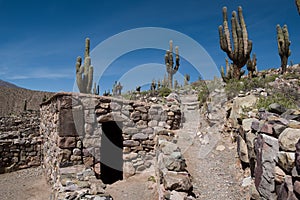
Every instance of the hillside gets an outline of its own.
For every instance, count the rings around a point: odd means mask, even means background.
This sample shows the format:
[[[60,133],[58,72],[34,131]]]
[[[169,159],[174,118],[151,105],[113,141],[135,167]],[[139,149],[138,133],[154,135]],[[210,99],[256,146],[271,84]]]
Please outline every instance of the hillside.
[[[0,86],[2,86],[12,88],[21,88],[19,87],[14,84],[4,81],[0,79]]]
[[[0,81],[0,103],[1,101],[0,110],[0,116],[6,116],[10,114],[16,114],[22,112],[24,109],[25,99],[27,102],[27,110],[37,110],[39,109],[39,105],[42,101],[45,95],[48,99],[53,93],[48,92],[36,91],[20,88],[12,84],[2,81]],[[3,83],[5,86],[1,85]]]

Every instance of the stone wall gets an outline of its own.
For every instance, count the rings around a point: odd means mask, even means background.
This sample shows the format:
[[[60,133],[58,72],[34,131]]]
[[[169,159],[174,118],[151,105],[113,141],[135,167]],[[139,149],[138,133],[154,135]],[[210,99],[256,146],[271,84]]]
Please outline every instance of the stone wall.
[[[176,143],[178,142],[174,137],[174,133],[166,130],[163,130],[157,133],[156,142],[156,164],[155,168],[156,172],[156,176],[158,179],[158,187],[159,199],[166,200],[173,200],[194,199],[192,191],[193,189],[192,178],[186,168],[187,166],[184,158],[179,147]]]
[[[252,199],[278,199],[282,200],[291,199],[300,199],[300,181],[299,177],[300,169],[299,155],[300,155],[300,109],[287,109],[276,103],[270,105],[267,109],[251,109],[248,105],[248,112],[240,113],[236,119],[230,118],[231,125],[234,125],[226,131],[232,131],[236,133],[235,137],[237,141],[238,148],[238,154],[242,164],[246,168],[250,169],[250,173],[252,180]],[[233,105],[240,105],[241,98],[239,97],[233,101]],[[230,111],[232,115],[237,114],[238,110],[231,106]],[[249,98],[249,96],[245,96],[244,98]]]
[[[171,102],[165,106],[117,99],[115,98],[69,93],[58,93],[41,105],[41,120],[40,131],[44,138],[44,160],[43,165],[46,171],[47,179],[52,185],[58,199],[63,199],[73,195],[81,195],[80,199],[89,199],[94,197],[90,195],[100,195],[105,196],[105,186],[102,182],[113,181],[111,180],[106,180],[105,173],[101,173],[101,169],[104,169],[102,163],[113,166],[116,170],[113,174],[122,171],[121,177],[116,178],[124,179],[147,170],[154,170],[155,156],[155,137],[157,132],[164,129],[176,129],[180,126],[181,118],[181,114],[179,106]],[[110,158],[116,156],[117,163],[112,163]],[[109,139],[115,144],[110,147]],[[107,155],[107,151],[111,151],[111,155]]]
[[[35,166],[39,166],[41,164],[42,156],[41,152],[42,138],[39,133],[39,112],[34,111],[30,112],[24,112],[16,116],[1,117],[0,120],[0,173],[4,173]]]

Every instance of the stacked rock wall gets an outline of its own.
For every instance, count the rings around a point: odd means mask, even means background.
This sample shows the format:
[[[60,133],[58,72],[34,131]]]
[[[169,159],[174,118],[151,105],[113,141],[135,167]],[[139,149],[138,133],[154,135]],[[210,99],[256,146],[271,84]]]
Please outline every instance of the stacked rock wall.
[[[241,123],[230,130],[236,132],[236,136],[238,148],[238,154],[243,166],[249,167],[251,172],[251,176],[253,180],[252,199],[278,199],[282,200],[289,199],[300,199],[300,178],[299,174],[300,164],[299,160],[300,150],[300,109],[286,109],[275,102],[268,107],[268,111],[264,109],[257,110],[252,109],[244,115],[250,118],[245,118],[241,117],[238,119]],[[234,109],[230,112],[235,112]]]
[[[1,117],[0,120],[0,173],[4,173],[26,168],[35,166],[39,166],[41,164],[42,156],[41,152],[42,138],[39,133],[39,113],[34,111],[29,112],[24,112],[16,116]]]
[[[115,148],[116,155],[121,152],[120,162],[116,163],[116,170],[123,171],[122,175],[124,179],[149,169],[153,170],[155,159],[155,133],[165,128],[172,129],[177,129],[180,125],[181,115],[180,108],[176,105],[169,104],[168,106],[123,100],[107,97],[69,93],[59,93],[41,105],[41,123],[40,130],[45,139],[44,144],[44,165],[46,172],[48,181],[54,185],[54,190],[58,192],[56,198],[65,198],[76,193],[86,197],[90,195],[105,195],[105,185],[103,183],[91,193],[93,185],[91,182],[99,181],[104,177],[101,173],[101,162],[105,162],[106,152],[103,152],[105,141],[113,136],[119,137],[111,142],[116,144],[109,147],[110,150]],[[121,145],[114,142],[121,139]],[[89,174],[86,178],[82,178],[87,174]],[[94,178],[91,178],[91,174],[94,174]],[[72,171],[71,175],[66,172]]]
[[[159,199],[169,200],[194,199],[192,191],[193,189],[191,176],[186,168],[187,166],[184,158],[179,147],[176,143],[176,139],[173,138],[173,133],[165,130],[157,133],[156,144],[156,162],[157,166],[155,167],[156,171],[156,175],[158,178],[158,183]]]

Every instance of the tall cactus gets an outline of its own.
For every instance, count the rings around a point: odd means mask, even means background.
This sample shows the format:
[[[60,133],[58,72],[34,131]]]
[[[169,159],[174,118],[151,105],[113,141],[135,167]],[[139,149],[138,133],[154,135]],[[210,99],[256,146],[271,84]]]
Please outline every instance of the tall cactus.
[[[233,48],[232,46],[228,24],[227,13],[227,8],[223,6],[223,25],[219,25],[219,32],[220,46],[221,48],[233,62],[233,79],[240,79],[243,74],[241,70],[248,60],[250,56],[252,49],[252,41],[248,39],[248,35],[241,7],[238,7],[238,17],[235,11],[232,12],[232,19],[231,17]]]
[[[256,54],[253,54],[252,59],[250,57],[249,60],[247,62],[247,67],[249,78],[252,78],[255,74],[256,71],[257,73],[257,68],[256,63],[257,59],[256,58]]]
[[[287,64],[288,60],[288,58],[291,54],[289,47],[291,43],[289,40],[289,35],[287,25],[285,25],[281,28],[279,24],[278,24],[276,28],[277,28],[277,37],[278,49],[279,55],[281,59],[281,73],[285,73],[286,71]]]
[[[178,46],[175,47],[175,53],[176,57],[175,64],[174,66],[173,55],[173,41],[171,40],[169,41],[170,49],[166,51],[165,58],[166,69],[168,74],[168,81],[167,86],[172,89],[173,87],[173,75],[178,71],[179,67],[179,57]]]
[[[76,80],[78,88],[81,93],[91,93],[93,78],[93,67],[91,64],[91,60],[89,52],[90,52],[90,39],[88,38],[86,38],[85,43],[85,49],[84,62],[82,66],[82,59],[79,55],[79,57],[77,57],[76,68]]]

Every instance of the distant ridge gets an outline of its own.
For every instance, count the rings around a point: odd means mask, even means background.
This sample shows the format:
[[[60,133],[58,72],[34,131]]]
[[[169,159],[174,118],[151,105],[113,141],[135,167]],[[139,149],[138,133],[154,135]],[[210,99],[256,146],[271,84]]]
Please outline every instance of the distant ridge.
[[[0,79],[0,86],[11,88],[21,88],[16,85],[5,81],[4,81]]]
[[[26,102],[26,110],[39,110],[39,106],[43,101],[44,100],[52,96],[55,93],[40,91],[35,91],[19,87],[11,83],[1,80],[0,81],[0,118],[5,116],[18,114],[24,111],[25,100]]]

